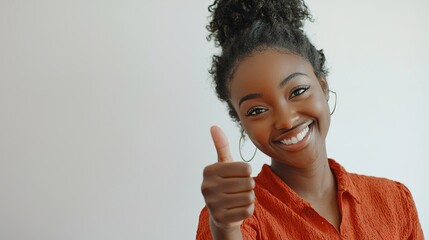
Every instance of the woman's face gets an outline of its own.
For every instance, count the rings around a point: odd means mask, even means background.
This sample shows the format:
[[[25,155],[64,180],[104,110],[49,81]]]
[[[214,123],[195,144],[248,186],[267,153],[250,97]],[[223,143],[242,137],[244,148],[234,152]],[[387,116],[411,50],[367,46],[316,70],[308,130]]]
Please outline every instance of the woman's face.
[[[263,152],[276,161],[298,167],[303,167],[319,158],[326,158],[325,140],[330,124],[330,115],[327,100],[327,85],[324,80],[319,81],[315,75],[311,64],[300,56],[269,49],[255,53],[239,62],[230,83],[231,103],[238,115],[243,128],[254,144]],[[321,85],[325,86],[323,90]]]

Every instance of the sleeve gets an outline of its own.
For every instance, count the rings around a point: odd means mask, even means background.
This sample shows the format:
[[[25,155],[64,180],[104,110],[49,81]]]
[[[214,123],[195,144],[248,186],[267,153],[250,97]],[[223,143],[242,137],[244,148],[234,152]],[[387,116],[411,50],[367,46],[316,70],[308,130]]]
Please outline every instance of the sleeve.
[[[198,227],[196,237],[197,240],[212,240],[212,236],[210,231],[209,220],[209,213],[207,207],[204,207],[200,213]],[[258,232],[258,226],[257,221],[254,216],[251,217],[245,220],[241,226],[241,230],[243,238],[243,240],[254,240],[259,239]]]
[[[413,199],[411,193],[407,187],[401,183],[397,183],[399,188],[400,188],[402,195],[402,201],[404,208],[404,212],[408,214],[407,218],[404,218],[406,226],[407,226],[404,233],[407,238],[405,239],[420,240],[424,240],[423,232],[420,224],[416,207]]]
[[[212,236],[210,231],[209,220],[209,213],[207,207],[204,207],[201,212],[199,217],[199,221],[197,230],[196,239],[199,240],[212,240]]]

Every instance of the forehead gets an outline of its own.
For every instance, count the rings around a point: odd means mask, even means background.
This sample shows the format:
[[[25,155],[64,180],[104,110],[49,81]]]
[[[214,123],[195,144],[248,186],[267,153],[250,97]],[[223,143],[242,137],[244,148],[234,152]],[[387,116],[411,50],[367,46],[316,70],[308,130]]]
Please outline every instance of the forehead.
[[[239,62],[236,67],[230,83],[230,87],[231,99],[238,98],[246,94],[253,92],[258,92],[264,89],[277,87],[280,82],[288,76],[296,72],[304,73],[309,76],[315,76],[311,64],[299,55],[283,52],[273,49],[269,49],[260,52],[256,52]]]

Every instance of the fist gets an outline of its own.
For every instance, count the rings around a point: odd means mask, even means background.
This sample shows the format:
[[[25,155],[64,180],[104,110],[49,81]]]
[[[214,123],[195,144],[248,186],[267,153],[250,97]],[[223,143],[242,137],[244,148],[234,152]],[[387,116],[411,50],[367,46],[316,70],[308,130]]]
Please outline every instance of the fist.
[[[253,214],[254,208],[255,195],[253,190],[255,186],[255,182],[251,176],[251,167],[247,163],[241,162],[233,162],[230,152],[227,138],[219,127],[213,126],[211,129],[211,134],[217,153],[218,158],[216,163],[205,167],[203,174],[203,180],[201,190],[210,214],[210,221],[218,228],[226,230],[239,227],[245,219],[249,217]]]

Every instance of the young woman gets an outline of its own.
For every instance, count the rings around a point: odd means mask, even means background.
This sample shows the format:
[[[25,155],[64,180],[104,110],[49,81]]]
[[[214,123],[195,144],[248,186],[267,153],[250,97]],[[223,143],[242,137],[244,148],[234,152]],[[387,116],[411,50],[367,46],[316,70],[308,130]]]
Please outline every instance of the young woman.
[[[424,239],[413,200],[407,188],[400,183],[385,179],[348,173],[341,165],[327,157],[325,140],[330,124],[330,111],[328,105],[329,91],[323,51],[315,48],[302,30],[303,22],[311,16],[302,0],[217,0],[209,7],[213,18],[208,26],[211,36],[222,49],[221,54],[213,57],[212,73],[218,97],[228,105],[230,114],[258,149],[272,158],[271,166],[265,165],[255,179],[250,176],[250,166],[243,162],[233,162],[229,154],[228,141],[218,127],[212,127],[211,132],[218,155],[218,162],[205,168],[201,189],[207,206],[201,212],[196,239],[410,239]]]

